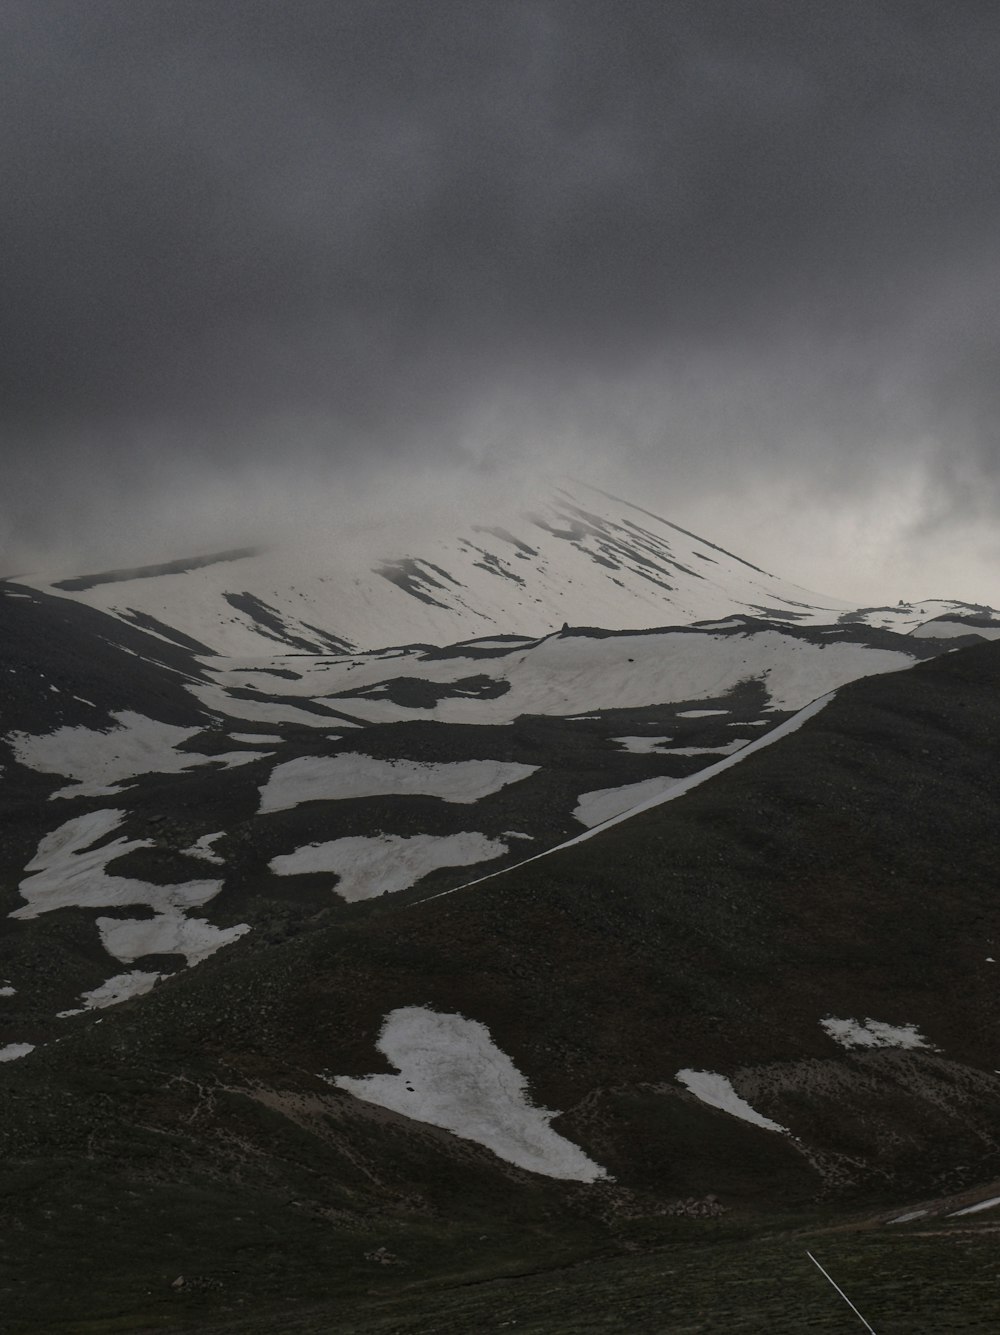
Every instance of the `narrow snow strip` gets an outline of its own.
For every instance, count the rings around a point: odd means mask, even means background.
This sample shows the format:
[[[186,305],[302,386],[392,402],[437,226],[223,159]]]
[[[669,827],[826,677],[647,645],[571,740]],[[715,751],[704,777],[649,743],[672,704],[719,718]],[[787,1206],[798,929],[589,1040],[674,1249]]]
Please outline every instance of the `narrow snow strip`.
[[[810,718],[819,713],[834,697],[836,692],[832,691],[813,701],[765,735],[750,743],[734,754],[679,781],[666,793],[650,798],[631,809],[521,862],[488,874],[448,891],[440,892],[443,896],[477,885],[498,875],[514,871],[530,863],[586,841],[605,830],[649,809],[681,796],[798,729]]]
[[[909,1222],[927,1215],[928,1212],[925,1208],[913,1211],[907,1212],[887,1221],[890,1224],[899,1224]]]
[[[950,1213],[947,1217],[957,1217],[980,1212],[994,1207],[1000,1204],[1000,1195],[974,1204]]]
[[[868,1018],[862,1022],[852,1018],[841,1019],[830,1016],[820,1021],[821,1026],[833,1040],[848,1049],[857,1047],[880,1048],[892,1047],[905,1049],[926,1048],[931,1046],[914,1025],[895,1026]]]
[[[11,1043],[0,1049],[0,1062],[5,1062],[12,1061],[25,1056],[35,1049],[35,1045],[28,1043]]]
[[[155,908],[202,905],[220,892],[223,882],[202,880],[173,885],[160,885],[108,875],[106,869],[109,862],[131,851],[151,846],[150,841],[119,838],[95,849],[93,845],[116,829],[125,815],[121,810],[113,809],[87,813],[66,822],[41,840],[37,852],[24,870],[34,873],[21,882],[19,889],[27,904],[8,915],[16,919],[31,919],[47,912],[66,907],[103,907],[145,904]]]
[[[672,756],[685,756],[685,757],[710,754],[725,755],[733,754],[747,744],[747,738],[738,738],[716,746],[700,747],[695,746],[687,747],[670,747],[667,753]]]
[[[184,956],[189,967],[199,963],[221,948],[234,942],[251,930],[249,925],[244,923],[230,928],[219,928],[203,919],[187,918],[176,909],[169,909],[149,919],[118,919],[102,917],[95,920],[105,949],[115,958],[127,963],[151,954],[179,954]]]
[[[268,744],[273,745],[281,740],[274,734],[254,734],[230,733],[230,740],[250,744]]]
[[[704,1103],[745,1121],[768,1130],[788,1134],[788,1129],[769,1118],[759,1113],[737,1094],[728,1078],[713,1072],[686,1069],[677,1072],[676,1079],[687,1087],[692,1094]]]
[[[358,836],[302,847],[290,854],[277,856],[269,864],[271,870],[280,875],[320,872],[332,872],[341,877],[334,890],[349,903],[369,899],[410,887],[431,871],[447,866],[463,866],[487,861],[507,853],[507,845],[471,831],[444,836],[418,835],[409,837],[383,834],[371,837]]]
[[[608,1176],[605,1170],[590,1159],[581,1149],[552,1130],[549,1123],[559,1113],[531,1105],[525,1080],[509,1058],[494,1044],[485,1025],[457,1014],[441,1014],[422,1007],[403,1007],[388,1013],[376,1046],[400,1074],[380,1074],[360,1078],[335,1076],[331,1082],[362,1100],[444,1129],[487,1148],[500,1158],[524,1169],[558,1179],[592,1182]]]
[[[727,710],[705,709],[689,709],[691,710],[679,711],[677,716],[683,718],[698,718],[724,715],[731,712]]]
[[[433,763],[377,759],[364,754],[342,753],[333,756],[303,757],[277,765],[261,789],[261,813],[285,810],[311,800],[333,800],[394,794],[432,796],[456,803],[472,803],[534,773],[538,766],[487,760]]]

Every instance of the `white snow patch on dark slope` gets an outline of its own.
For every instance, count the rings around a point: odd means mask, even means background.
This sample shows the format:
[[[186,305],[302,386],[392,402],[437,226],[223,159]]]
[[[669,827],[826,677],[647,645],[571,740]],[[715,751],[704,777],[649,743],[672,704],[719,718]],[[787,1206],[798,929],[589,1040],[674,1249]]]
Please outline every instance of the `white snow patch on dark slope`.
[[[258,758],[255,753],[243,751],[209,756],[178,750],[179,745],[199,733],[200,728],[186,728],[164,723],[130,711],[116,713],[117,725],[104,731],[81,726],[60,728],[50,734],[36,735],[20,732],[9,733],[8,739],[17,760],[26,767],[72,779],[72,784],[52,794],[53,798],[113,795],[120,784],[150,773],[176,773],[212,763],[232,767]]]
[[[220,928],[203,919],[187,917],[177,908],[169,908],[150,919],[97,918],[96,923],[104,947],[109,954],[127,964],[148,954],[179,954],[185,957],[188,967],[199,963],[220,949],[233,943],[252,929],[245,922],[228,928]]]
[[[158,972],[134,970],[110,978],[96,988],[81,995],[82,1007],[57,1013],[59,1018],[63,1018],[83,1013],[86,1009],[101,1009],[119,1004],[134,997],[148,993],[163,975]]]
[[[342,753],[329,757],[303,757],[277,765],[261,789],[261,813],[289,809],[307,801],[344,799],[396,794],[437,797],[449,802],[470,804],[534,773],[538,767],[519,763],[484,760],[449,762],[418,762],[406,760],[386,760],[355,753]]]
[[[757,1111],[737,1094],[728,1078],[713,1072],[701,1070],[683,1069],[677,1072],[676,1079],[683,1084],[702,1102],[747,1122],[765,1129],[788,1134],[788,1129]]]
[[[120,838],[96,848],[92,846],[119,827],[125,813],[119,810],[101,810],[72,818],[42,839],[34,856],[25,869],[31,873],[18,887],[27,904],[8,915],[17,919],[27,919],[64,907],[104,907],[143,904],[156,908],[168,906],[180,908],[202,905],[217,895],[223,886],[221,881],[200,880],[174,885],[158,885],[130,878],[111,876],[105,871],[109,862],[131,851],[153,846],[151,841]]]
[[[30,1043],[12,1043],[0,1048],[0,1062],[9,1062],[26,1056],[31,1052],[35,1050],[35,1045]]]
[[[462,866],[484,862],[507,853],[507,845],[474,832],[463,832],[441,836],[423,834],[403,836],[389,834],[347,837],[319,844],[311,844],[272,859],[269,865],[273,872],[283,875],[320,872],[334,872],[340,878],[335,888],[337,894],[350,903],[408,889],[424,876],[441,867]]]
[[[421,1007],[403,1007],[388,1013],[376,1046],[400,1072],[362,1077],[334,1077],[332,1083],[360,1099],[441,1128],[484,1146],[502,1159],[529,1171],[560,1179],[593,1182],[609,1175],[578,1147],[551,1129],[550,1121],[560,1114],[530,1104],[525,1078],[494,1042],[485,1025],[457,1014],[443,1014]]]
[[[821,1026],[834,1041],[846,1048],[892,1048],[911,1049],[931,1047],[926,1038],[920,1034],[915,1025],[909,1024],[898,1026],[867,1018],[863,1022],[857,1019],[828,1016],[820,1021]]]

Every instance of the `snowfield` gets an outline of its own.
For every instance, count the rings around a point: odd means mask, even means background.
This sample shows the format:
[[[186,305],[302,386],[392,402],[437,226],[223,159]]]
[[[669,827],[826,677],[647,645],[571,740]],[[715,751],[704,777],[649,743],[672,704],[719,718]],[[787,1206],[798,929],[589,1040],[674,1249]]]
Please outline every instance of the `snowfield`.
[[[484,1146],[502,1159],[528,1171],[559,1179],[593,1182],[609,1176],[580,1149],[551,1129],[550,1121],[559,1114],[533,1105],[528,1099],[526,1081],[509,1058],[493,1042],[486,1026],[457,1014],[441,1014],[420,1006],[395,1009],[387,1016],[376,1046],[400,1073],[362,1077],[334,1077],[333,1083],[356,1097],[418,1121],[429,1123]]]
[[[227,697],[224,687],[279,692],[289,702],[300,699],[343,710],[366,723],[394,722],[412,717],[442,722],[505,725],[526,714],[556,715],[572,719],[593,717],[599,711],[725,697],[741,683],[758,682],[763,686],[768,710],[785,712],[798,710],[814,698],[856,678],[912,666],[913,656],[902,649],[881,649],[851,641],[811,641],[777,629],[725,633],[676,630],[626,635],[559,635],[491,657],[439,656],[417,648],[395,656],[287,658],[232,664],[219,673],[219,685],[190,688],[203,704],[237,715],[247,702]],[[438,698],[403,704],[391,684],[401,679],[429,684]],[[727,709],[679,710],[681,718],[726,717]],[[468,685],[455,695],[456,686],[477,680],[489,683],[489,692],[473,695]],[[279,680],[268,674],[277,669],[294,669],[296,680]]]

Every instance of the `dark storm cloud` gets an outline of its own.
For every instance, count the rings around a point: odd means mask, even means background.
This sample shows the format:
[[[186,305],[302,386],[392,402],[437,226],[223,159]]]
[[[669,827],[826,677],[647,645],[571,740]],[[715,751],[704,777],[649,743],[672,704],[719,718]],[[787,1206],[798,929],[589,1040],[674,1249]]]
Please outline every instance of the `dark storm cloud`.
[[[997,225],[1000,202],[1000,21],[994,5],[903,0],[674,2],[327,0],[6,0],[2,21],[0,160],[3,172],[2,422],[9,526],[41,535],[91,475],[109,471],[127,491],[246,465],[283,450],[289,469],[458,458],[482,413],[504,416],[510,436],[544,426],[587,447],[611,441],[650,460],[659,450],[696,451],[703,474],[748,450],[754,468],[861,466],[873,447],[904,450],[908,438],[948,439],[938,467],[946,487],[956,451],[976,478],[996,472]]]

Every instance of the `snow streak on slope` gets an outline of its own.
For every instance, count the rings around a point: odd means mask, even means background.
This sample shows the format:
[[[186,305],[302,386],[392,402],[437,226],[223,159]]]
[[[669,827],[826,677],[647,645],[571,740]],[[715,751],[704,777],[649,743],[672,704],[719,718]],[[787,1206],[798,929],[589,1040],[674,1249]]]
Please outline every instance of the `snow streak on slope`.
[[[360,568],[345,569],[333,555],[325,562],[315,549],[231,553],[165,567],[34,584],[119,616],[176,642],[179,635],[218,653],[248,656],[277,651],[319,653],[411,643],[448,644],[468,637],[515,633],[537,638],[564,624],[633,628],[723,619],[735,612],[795,622],[832,621],[846,606],[777,578],[635,506],[579,484],[565,484],[539,499],[534,513],[496,514],[494,497],[483,499],[484,520],[459,519],[452,534],[413,525],[402,539],[396,525],[385,527],[380,558]],[[372,544],[370,532],[358,536],[359,551]]]
[[[677,781],[665,792],[661,791],[578,835],[520,862],[441,893],[448,894],[480,884],[498,875],[515,871],[520,867],[586,841],[639,814],[681,796],[759,751],[795,731],[824,708],[834,697],[833,691],[809,704],[764,736],[750,743],[734,754],[686,778]]]
[[[683,1069],[677,1072],[676,1079],[687,1087],[692,1094],[704,1103],[761,1128],[787,1134],[787,1128],[758,1112],[737,1094],[728,1078],[713,1072],[701,1070]]]

